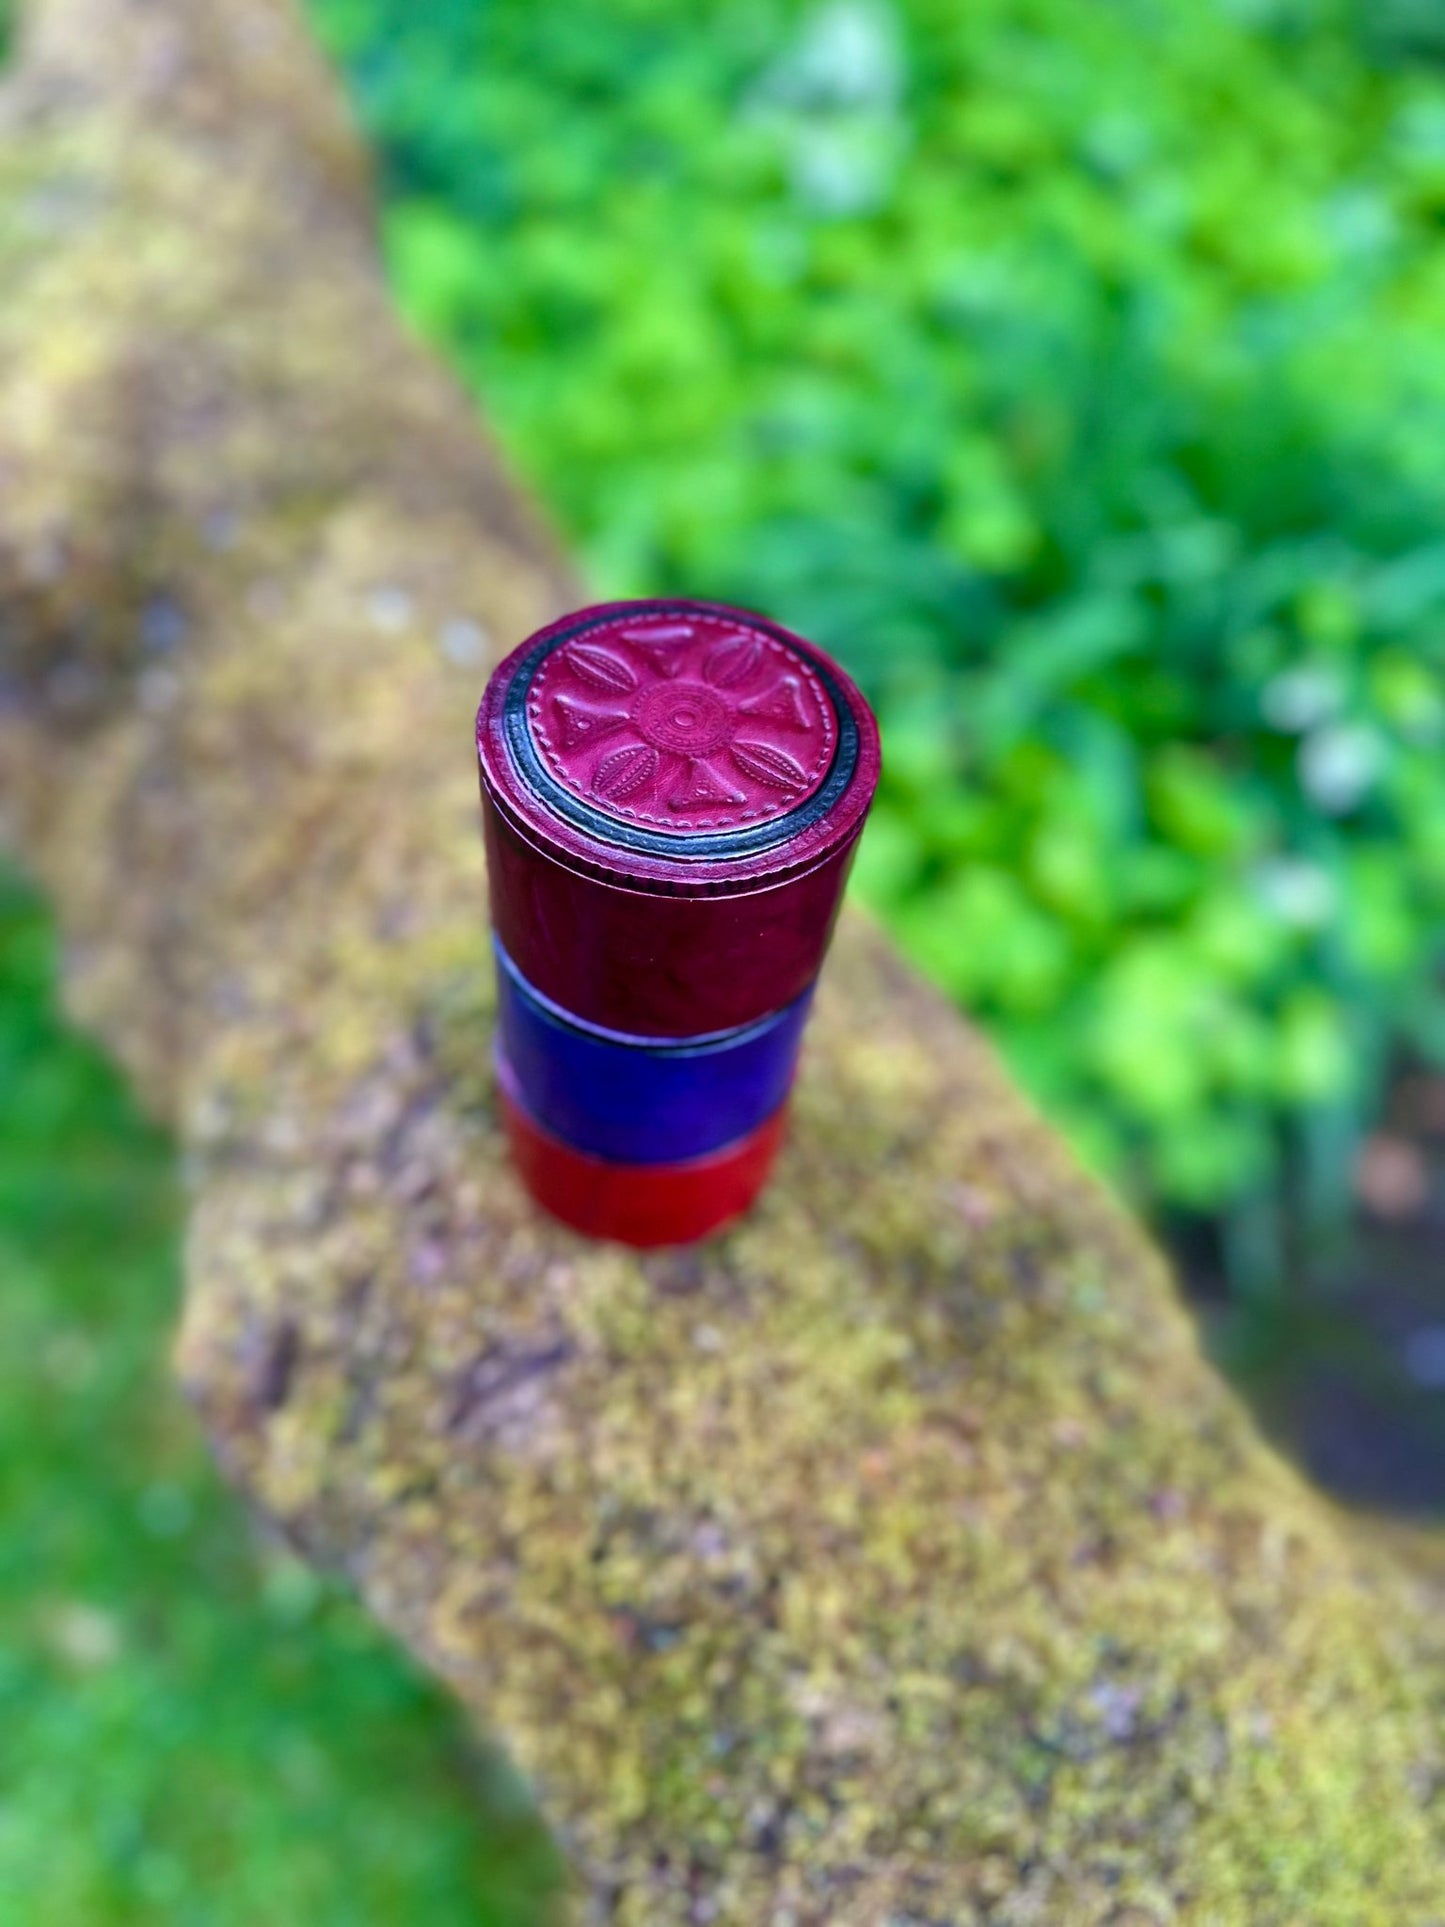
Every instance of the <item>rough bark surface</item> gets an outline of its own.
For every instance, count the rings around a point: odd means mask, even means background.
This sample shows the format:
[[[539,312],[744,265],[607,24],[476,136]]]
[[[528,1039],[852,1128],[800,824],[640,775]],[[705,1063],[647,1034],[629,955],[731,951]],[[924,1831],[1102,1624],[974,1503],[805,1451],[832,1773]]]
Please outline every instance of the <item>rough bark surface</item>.
[[[592,1921],[862,1927],[984,1922],[1426,1927],[1445,1918],[1439,1595],[1355,1535],[1266,1450],[1209,1368],[1151,1250],[1017,1097],[983,1045],[856,917],[845,922],[820,1002],[782,1178],[743,1229],[696,1252],[640,1258],[586,1245],[537,1221],[504,1165],[487,1072],[490,989],[469,727],[488,658],[577,593],[485,445],[462,396],[391,318],[370,227],[364,162],[331,83],[283,0],[39,0],[4,100],[0,171],[0,764],[7,832],[53,893],[69,938],[71,1000],[178,1128],[194,1189],[180,1367],[232,1475],[313,1556],[348,1570],[373,1610],[451,1683],[533,1776],[577,1874],[572,1913]]]

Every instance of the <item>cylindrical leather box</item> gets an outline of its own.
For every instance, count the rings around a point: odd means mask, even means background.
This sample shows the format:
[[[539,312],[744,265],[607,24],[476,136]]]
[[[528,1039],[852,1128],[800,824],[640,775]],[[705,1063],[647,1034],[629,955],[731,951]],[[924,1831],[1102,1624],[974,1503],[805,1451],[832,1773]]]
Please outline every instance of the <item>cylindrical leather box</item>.
[[[727,1216],[737,1213],[740,1168],[761,1182],[767,1161],[750,1147],[760,1130],[774,1147],[802,1024],[880,768],[876,723],[855,684],[820,650],[765,619],[712,604],[654,601],[601,605],[564,618],[530,638],[497,668],[480,707],[477,736],[492,905],[503,989],[499,1060],[508,1116],[530,1126],[518,1164],[548,1208],[606,1236],[596,1205],[568,1214],[565,1183],[535,1181],[547,1144],[563,1147],[575,1189],[576,1157],[651,1171],[655,1190],[669,1165],[694,1171],[670,1197],[699,1196],[698,1171],[726,1165]],[[635,1199],[618,1234],[637,1242]],[[665,1215],[670,1239],[688,1217],[674,1205]]]

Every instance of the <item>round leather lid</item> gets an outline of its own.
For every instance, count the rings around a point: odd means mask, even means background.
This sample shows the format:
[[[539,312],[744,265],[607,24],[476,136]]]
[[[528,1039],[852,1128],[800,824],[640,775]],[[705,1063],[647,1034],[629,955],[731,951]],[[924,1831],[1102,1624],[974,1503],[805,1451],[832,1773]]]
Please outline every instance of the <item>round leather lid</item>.
[[[856,685],[824,652],[764,618],[712,603],[658,600],[598,605],[563,618],[528,639],[499,666],[488,684],[476,725],[482,778],[495,805],[524,839],[573,868],[627,889],[710,895],[768,887],[823,861],[859,832],[878,779],[877,723]]]

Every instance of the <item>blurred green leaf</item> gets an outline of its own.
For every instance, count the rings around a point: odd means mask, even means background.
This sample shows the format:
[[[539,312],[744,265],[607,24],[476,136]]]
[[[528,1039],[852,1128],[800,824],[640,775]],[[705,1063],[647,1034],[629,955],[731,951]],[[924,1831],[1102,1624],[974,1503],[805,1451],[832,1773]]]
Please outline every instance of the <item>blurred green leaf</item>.
[[[1301,986],[1288,997],[1280,1013],[1276,1037],[1279,1093],[1288,1103],[1327,1104],[1349,1088],[1352,1078],[1350,1042],[1345,1015],[1339,1004],[1325,993],[1310,986]]]

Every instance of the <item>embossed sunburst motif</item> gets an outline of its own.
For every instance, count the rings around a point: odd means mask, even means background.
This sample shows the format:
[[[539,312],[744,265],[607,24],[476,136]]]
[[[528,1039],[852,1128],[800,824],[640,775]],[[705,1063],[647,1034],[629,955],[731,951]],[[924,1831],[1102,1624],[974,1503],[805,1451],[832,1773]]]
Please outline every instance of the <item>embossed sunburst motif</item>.
[[[669,616],[627,616],[591,629],[550,653],[534,677],[526,705],[533,742],[549,769],[567,788],[610,814],[683,833],[754,823],[785,814],[817,789],[828,769],[836,746],[837,725],[831,701],[811,665],[779,639],[723,618]]]

